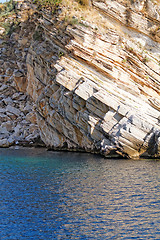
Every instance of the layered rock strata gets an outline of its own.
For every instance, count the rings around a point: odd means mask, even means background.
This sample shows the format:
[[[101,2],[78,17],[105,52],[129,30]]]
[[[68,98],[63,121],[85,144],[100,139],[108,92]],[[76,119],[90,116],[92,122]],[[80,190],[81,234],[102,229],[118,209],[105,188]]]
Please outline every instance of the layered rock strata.
[[[35,109],[37,117],[38,126],[40,130],[41,138],[49,148],[55,149],[80,150],[99,153],[108,156],[115,153],[126,157],[137,158],[140,156],[146,156],[160,157],[160,65],[159,14],[159,7],[157,4],[153,5],[150,1],[138,1],[139,5],[134,1],[110,1],[92,1],[93,7],[97,9],[97,13],[100,19],[107,24],[103,26],[99,22],[85,21],[81,19],[76,19],[78,23],[66,25],[59,17],[62,9],[57,9],[57,14],[53,15],[44,8],[39,12],[39,18],[33,18],[33,21],[36,26],[33,39],[27,51],[26,66],[27,64],[27,77],[24,82],[17,80],[17,86],[24,86],[23,91],[27,91],[36,105]],[[148,4],[152,4],[152,10],[147,10]],[[29,8],[33,8],[32,3]]]
[[[69,25],[63,33],[56,29],[53,19],[47,12],[42,12],[42,17],[40,20],[43,36],[39,41],[34,41],[30,47],[27,58],[28,80],[27,91],[37,103],[37,117],[42,139],[48,147],[54,148],[91,151],[92,152],[100,152],[106,156],[114,152],[129,157],[138,157],[143,154],[148,155],[159,156],[160,152],[160,98],[159,94],[160,90],[160,69],[159,65],[160,49],[158,32],[153,33],[156,35],[153,40],[153,35],[149,29],[147,29],[147,25],[156,28],[159,26],[159,18],[152,16],[149,17],[135,8],[130,8],[130,17],[126,20],[127,7],[119,1],[93,1],[93,5],[104,14],[104,19],[109,15],[108,21],[113,17],[115,23],[115,29],[106,29],[106,33],[100,33],[91,23],[82,21],[78,24],[73,26]]]

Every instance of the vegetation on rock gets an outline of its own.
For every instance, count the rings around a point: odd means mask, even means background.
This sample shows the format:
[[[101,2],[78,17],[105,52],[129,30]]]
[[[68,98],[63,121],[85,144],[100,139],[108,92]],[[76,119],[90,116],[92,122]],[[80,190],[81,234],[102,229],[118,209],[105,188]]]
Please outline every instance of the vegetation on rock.
[[[0,27],[1,33],[5,34],[6,35],[11,34],[14,30],[17,24],[17,22],[15,14],[15,8],[16,2],[12,0],[9,1],[4,3],[0,5]]]
[[[0,18],[8,16],[12,14],[13,12],[14,14],[15,8],[15,1],[11,0],[7,2],[0,5]]]

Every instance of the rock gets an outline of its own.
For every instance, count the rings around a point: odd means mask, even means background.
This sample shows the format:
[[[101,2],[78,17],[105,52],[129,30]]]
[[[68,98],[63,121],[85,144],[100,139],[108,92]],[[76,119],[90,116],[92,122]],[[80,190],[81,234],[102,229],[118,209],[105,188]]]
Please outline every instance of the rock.
[[[26,116],[26,120],[31,122],[34,123],[34,127],[37,121],[36,114],[33,112],[29,112]],[[33,126],[33,125],[32,124],[32,126]]]
[[[6,121],[8,122],[3,122],[1,125],[2,128],[7,128],[5,129],[9,132],[13,131],[14,125],[14,123],[10,121]],[[0,129],[0,131],[1,131],[1,130]]]
[[[84,149],[83,139],[91,143],[86,146],[91,151],[99,151],[106,156],[114,152],[129,157],[137,158],[148,151],[147,147],[144,143],[148,133],[153,131],[153,126],[158,130],[157,114],[155,110],[157,103],[151,109],[148,103],[150,95],[157,94],[153,89],[159,89],[158,84],[159,76],[152,73],[157,80],[157,86],[151,79],[147,84],[137,72],[137,64],[148,71],[144,66],[141,58],[132,51],[138,51],[137,44],[133,45],[136,49],[132,50],[130,46],[127,55],[132,63],[130,66],[132,70],[124,66],[119,54],[127,54],[120,49],[121,41],[120,33],[115,31],[108,31],[108,38],[102,36],[95,36],[92,29],[88,26],[80,26],[68,27],[67,31],[71,33],[73,38],[66,46],[73,54],[75,58],[64,56],[53,65],[56,69],[53,82],[51,87],[50,82],[45,82],[45,86],[39,90],[38,78],[40,84],[45,81],[43,76],[50,72],[48,65],[44,63],[45,50],[48,46],[44,43],[38,48],[32,45],[32,61],[28,62],[28,77],[34,81],[29,81],[27,89],[37,104],[38,120],[38,124],[41,131],[41,136],[46,145],[52,148],[63,148],[65,143],[67,148],[80,149]],[[93,1],[94,5],[102,10],[107,14],[113,16],[113,8],[117,15],[117,19],[127,25],[132,25],[135,29],[135,23],[131,21],[138,16],[143,17],[130,9],[130,19],[126,22],[127,9],[117,1],[107,1],[105,4],[100,1]],[[144,32],[149,35],[148,29],[136,22],[138,31]],[[132,34],[123,42],[127,46],[131,44]],[[144,3],[140,2],[139,5],[135,6],[136,11],[141,11]],[[36,54],[40,51],[42,51],[41,59],[37,61]],[[43,62],[44,69],[47,69],[44,75],[40,70]],[[82,59],[86,65],[84,65],[77,59]],[[141,93],[142,87],[143,84],[145,94]],[[125,70],[123,72],[122,65]],[[144,21],[149,21],[145,18]],[[156,64],[155,69],[158,69]],[[151,94],[151,87],[153,92]]]
[[[17,116],[21,115],[20,114],[20,113],[19,109],[16,108],[12,106],[8,105],[6,108],[6,112],[8,112]]]
[[[151,105],[156,109],[160,111],[160,100],[153,98],[149,98],[151,99],[148,99]]]
[[[6,128],[7,127],[4,127],[0,126],[0,134],[6,134],[7,133],[8,135],[8,132]]]
[[[17,117],[17,116],[9,112],[5,113],[7,114],[7,120],[5,121],[11,121],[9,120],[16,121]]]
[[[25,107],[24,106],[24,111],[25,113],[30,112],[32,111],[33,107],[29,104],[27,103]]]
[[[0,147],[9,147],[10,145],[7,139],[0,139]]]
[[[19,78],[20,77],[24,77],[24,71],[22,70],[15,70],[14,73],[14,77]]]
[[[17,92],[12,95],[12,99],[17,99],[15,100],[19,99],[20,95],[21,97],[21,93],[19,92]]]
[[[21,77],[14,76],[15,82],[17,87],[19,91],[25,92],[26,91],[27,81],[26,77],[21,76]]]
[[[14,129],[14,136],[18,137],[21,133],[21,126],[22,125],[18,124],[17,125]]]
[[[0,122],[4,122],[10,120],[10,119],[6,114],[0,113]]]
[[[14,145],[15,141],[14,137],[12,136],[11,135],[8,139],[9,146]]]
[[[13,72],[11,68],[7,68],[6,71],[6,75],[10,76],[14,73]]]
[[[19,101],[25,101],[27,96],[23,94],[23,96],[22,94],[19,98]]]
[[[4,108],[0,108],[0,113],[5,113],[6,111],[6,109]]]
[[[8,105],[11,105],[13,104],[13,101],[11,97],[8,97],[4,99],[3,100],[6,105],[10,104]]]
[[[1,27],[0,28],[0,35],[1,35],[5,32],[5,28]]]
[[[160,9],[156,8],[156,5],[151,1],[153,0],[148,0],[147,2],[146,0],[147,10],[148,14],[153,18],[158,19],[156,20],[160,20],[159,14],[158,11]]]
[[[0,92],[2,92],[8,88],[9,87],[5,84],[3,84],[0,88]]]

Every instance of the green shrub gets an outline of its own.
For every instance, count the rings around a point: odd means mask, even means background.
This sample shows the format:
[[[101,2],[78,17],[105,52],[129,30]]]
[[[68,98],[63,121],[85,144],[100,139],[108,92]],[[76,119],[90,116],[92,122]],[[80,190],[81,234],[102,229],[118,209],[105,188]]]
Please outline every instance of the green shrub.
[[[48,7],[52,9],[58,7],[59,5],[62,1],[63,0],[35,0],[35,4],[36,3],[43,7]]]
[[[10,15],[12,13],[14,13],[15,5],[16,4],[15,1],[11,0],[3,4],[3,8],[2,6],[0,13],[0,17],[4,17]]]
[[[1,5],[0,12],[0,27],[3,27],[5,30],[4,34],[5,33],[6,35],[10,35],[14,30],[17,24],[15,24],[13,19],[8,17],[12,17],[15,13],[15,6],[16,2],[12,0],[11,0],[7,2],[6,2]]]
[[[12,25],[8,22],[5,22],[0,25],[5,29],[5,34],[9,34],[11,26]]]
[[[42,34],[42,32],[38,30],[36,30],[33,35],[33,40],[38,41],[42,40],[43,39]]]

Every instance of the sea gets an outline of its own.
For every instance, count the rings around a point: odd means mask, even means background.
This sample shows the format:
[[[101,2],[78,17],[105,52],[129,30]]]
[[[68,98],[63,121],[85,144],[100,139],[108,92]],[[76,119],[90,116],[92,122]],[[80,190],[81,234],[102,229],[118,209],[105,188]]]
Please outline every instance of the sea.
[[[83,239],[87,240],[124,239],[128,240],[133,239],[160,239],[160,160],[156,159],[146,159],[136,160],[103,158],[102,156],[85,153],[66,152],[48,151],[44,148],[22,148],[18,149],[0,149],[0,240],[47,240],[54,239],[58,240]]]

